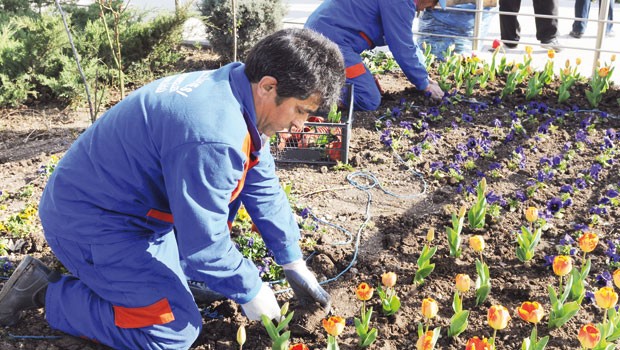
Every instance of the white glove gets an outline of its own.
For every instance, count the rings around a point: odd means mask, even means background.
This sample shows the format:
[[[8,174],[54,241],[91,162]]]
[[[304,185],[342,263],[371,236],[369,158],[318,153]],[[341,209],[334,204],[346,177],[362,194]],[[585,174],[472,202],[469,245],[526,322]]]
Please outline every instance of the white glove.
[[[435,80],[429,79],[429,84],[424,91],[430,93],[430,97],[434,100],[441,100],[444,95],[444,93]]]
[[[313,273],[308,269],[304,260],[300,259],[290,263],[282,265],[286,278],[294,292],[296,296],[302,304],[310,302],[317,302],[328,312],[330,311],[331,301],[330,295],[321,287]]]
[[[263,283],[259,292],[254,298],[247,303],[240,305],[249,320],[261,320],[261,315],[265,315],[270,319],[280,319],[280,309],[272,289],[268,285],[267,283]]]

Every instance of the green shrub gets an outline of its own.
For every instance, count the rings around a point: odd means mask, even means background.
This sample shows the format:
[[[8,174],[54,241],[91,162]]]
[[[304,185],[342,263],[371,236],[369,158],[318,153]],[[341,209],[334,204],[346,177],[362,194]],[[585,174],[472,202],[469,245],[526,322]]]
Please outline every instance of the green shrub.
[[[282,20],[286,13],[286,8],[282,0],[237,0],[237,45],[238,59],[242,60],[253,46],[263,37],[281,28]],[[230,0],[203,0],[200,9],[207,27],[207,38],[214,51],[226,59],[232,59],[233,53],[232,9]]]

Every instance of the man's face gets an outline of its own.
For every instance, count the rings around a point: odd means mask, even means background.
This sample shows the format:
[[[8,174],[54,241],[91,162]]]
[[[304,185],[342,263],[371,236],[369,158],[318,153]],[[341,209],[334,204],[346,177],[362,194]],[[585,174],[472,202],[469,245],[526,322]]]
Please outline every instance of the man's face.
[[[277,94],[276,90],[277,82],[267,84],[263,84],[261,80],[256,87],[255,99],[257,118],[257,127],[259,132],[271,137],[278,131],[288,130],[293,126],[302,130],[304,124],[308,117],[318,109],[320,103],[320,99],[317,95],[313,95],[305,100],[301,100],[297,98],[287,98],[281,99],[279,104],[276,103],[277,99]]]

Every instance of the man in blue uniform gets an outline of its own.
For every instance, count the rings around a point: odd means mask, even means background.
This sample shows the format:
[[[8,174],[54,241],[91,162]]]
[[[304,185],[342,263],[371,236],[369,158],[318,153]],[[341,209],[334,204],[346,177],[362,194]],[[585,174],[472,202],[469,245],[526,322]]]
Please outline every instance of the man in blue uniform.
[[[438,2],[444,8],[446,0],[325,0],[309,17],[305,26],[321,33],[339,45],[345,60],[347,83],[353,83],[355,92],[354,109],[359,110],[376,110],[381,103],[381,92],[371,73],[363,63],[360,53],[378,46],[388,46],[409,81],[419,89],[428,92],[433,99],[442,99],[443,92],[436,82],[429,79],[422,52],[416,45],[413,38],[412,27],[416,12],[436,6]]]
[[[49,180],[41,200],[39,211],[47,241],[57,257],[72,274],[63,276],[53,273],[38,260],[28,257],[22,261],[0,293],[0,325],[16,324],[23,309],[46,306],[46,320],[55,329],[102,343],[117,349],[188,349],[201,331],[202,318],[191,294],[180,261],[184,262],[192,276],[199,276],[209,288],[239,303],[249,319],[258,320],[263,313],[272,319],[279,317],[279,307],[273,292],[260,278],[257,268],[236,249],[230,237],[230,225],[240,204],[244,205],[279,264],[283,266],[287,279],[300,301],[317,302],[329,310],[330,298],[307,267],[298,244],[300,232],[285,194],[280,186],[266,140],[276,132],[294,126],[301,128],[308,115],[337,101],[344,79],[344,62],[337,46],[321,35],[307,29],[290,29],[277,32],[261,40],[250,52],[245,64],[231,63],[217,70],[187,73],[160,79],[137,90],[111,109],[80,136],[61,160]]]

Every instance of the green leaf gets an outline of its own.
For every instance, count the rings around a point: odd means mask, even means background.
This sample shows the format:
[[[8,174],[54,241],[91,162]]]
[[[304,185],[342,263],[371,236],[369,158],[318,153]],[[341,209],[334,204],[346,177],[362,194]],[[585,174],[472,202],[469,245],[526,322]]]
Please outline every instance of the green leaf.
[[[377,330],[378,329],[374,328],[370,330],[370,331],[362,341],[360,344],[360,347],[367,347],[371,345],[376,340],[377,334]]]
[[[448,331],[448,336],[453,337],[457,336],[466,330],[468,325],[468,321],[469,311],[465,309],[465,311],[458,312],[454,314],[450,321],[450,325]]]

